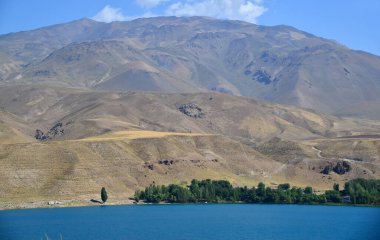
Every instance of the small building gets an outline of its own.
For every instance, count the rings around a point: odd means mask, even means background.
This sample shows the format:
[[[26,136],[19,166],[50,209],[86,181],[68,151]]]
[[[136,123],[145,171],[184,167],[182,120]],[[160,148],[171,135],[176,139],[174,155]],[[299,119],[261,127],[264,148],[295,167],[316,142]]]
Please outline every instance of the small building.
[[[343,196],[342,199],[342,203],[351,203],[350,196],[346,195],[348,196]]]
[[[62,204],[65,202],[59,201],[48,201],[48,205],[54,205],[58,204]]]

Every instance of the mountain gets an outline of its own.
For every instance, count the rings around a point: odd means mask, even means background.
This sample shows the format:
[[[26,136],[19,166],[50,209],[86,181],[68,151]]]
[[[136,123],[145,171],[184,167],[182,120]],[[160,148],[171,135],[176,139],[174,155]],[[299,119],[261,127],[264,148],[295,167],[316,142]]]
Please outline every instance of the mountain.
[[[84,89],[42,84],[0,86],[0,178],[2,182],[0,208],[44,206],[48,200],[62,200],[67,205],[88,204],[90,199],[97,199],[100,187],[106,186],[113,203],[126,203],[134,191],[152,183],[163,184],[186,181],[196,178],[226,179],[237,185],[255,185],[261,180],[272,186],[285,182],[300,186],[310,185],[317,189],[328,189],[334,183],[356,178],[379,178],[380,170],[379,148],[380,123],[375,121],[335,117],[313,111],[215,92],[201,93],[185,93],[127,92]]]
[[[270,187],[287,182],[296,186],[313,186],[317,191],[328,189],[334,184],[357,178],[380,178],[380,80],[380,58],[371,54],[351,50],[335,42],[317,37],[287,26],[266,27],[239,21],[231,21],[200,17],[181,18],[173,17],[159,17],[123,22],[102,23],[85,19],[24,32],[0,35],[0,182],[0,209],[6,208],[46,206],[47,201],[54,200],[64,201],[66,205],[88,205],[90,200],[98,198],[100,187],[107,186],[111,203],[126,203],[135,190],[151,184],[185,183],[194,178],[226,179],[238,186],[252,186],[263,180]]]
[[[68,87],[77,87],[104,90],[155,91],[177,93],[189,93],[215,91],[240,96],[254,97],[264,100],[308,108],[334,115],[376,119],[380,119],[380,57],[363,52],[352,50],[333,41],[324,39],[288,26],[261,26],[239,21],[219,20],[203,17],[156,17],[123,22],[102,23],[87,19],[83,19],[64,24],[56,25],[30,31],[9,34],[0,36],[0,83],[4,85],[44,83]]]

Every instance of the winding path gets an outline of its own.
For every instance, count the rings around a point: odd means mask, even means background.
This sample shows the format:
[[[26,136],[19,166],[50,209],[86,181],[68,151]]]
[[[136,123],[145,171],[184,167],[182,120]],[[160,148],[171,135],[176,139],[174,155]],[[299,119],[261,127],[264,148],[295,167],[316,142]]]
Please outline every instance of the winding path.
[[[346,161],[352,163],[363,163],[375,165],[380,165],[379,163],[375,163],[363,161],[353,160],[355,159],[343,158],[338,158],[340,157],[336,158],[335,159],[343,161]],[[323,159],[327,159],[327,158],[322,156],[322,150],[319,149],[314,146],[313,145],[312,150],[316,151],[316,153],[318,157],[318,158]]]

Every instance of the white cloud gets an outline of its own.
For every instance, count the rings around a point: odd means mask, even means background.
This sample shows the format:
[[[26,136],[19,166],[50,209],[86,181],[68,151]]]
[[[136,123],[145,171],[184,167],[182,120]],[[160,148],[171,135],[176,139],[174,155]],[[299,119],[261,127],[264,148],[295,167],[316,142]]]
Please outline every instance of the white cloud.
[[[114,8],[109,5],[106,6],[93,17],[94,20],[103,22],[122,21],[130,20],[139,17],[149,17],[161,15],[172,16],[206,16],[224,19],[241,20],[253,23],[256,23],[258,18],[265,13],[266,9],[263,4],[265,0],[133,0],[143,8],[145,13],[138,16],[125,16],[120,8]],[[161,14],[154,12],[149,11],[154,8],[158,9],[154,7],[160,7]],[[164,4],[166,1],[168,5]]]
[[[122,14],[121,9],[117,8],[114,8],[109,5],[107,5],[92,18],[92,19],[96,21],[105,22],[120,21],[124,21],[128,19],[127,17]]]
[[[161,4],[162,3],[167,1],[169,0],[136,0],[136,1],[139,5],[147,8],[151,8]]]
[[[193,0],[187,0],[183,1],[179,1],[170,5],[166,10],[165,15],[184,16],[207,16],[219,18],[239,20],[247,21],[253,23],[257,23],[257,18],[261,16],[267,10],[262,4],[262,0],[201,0],[197,1]]]

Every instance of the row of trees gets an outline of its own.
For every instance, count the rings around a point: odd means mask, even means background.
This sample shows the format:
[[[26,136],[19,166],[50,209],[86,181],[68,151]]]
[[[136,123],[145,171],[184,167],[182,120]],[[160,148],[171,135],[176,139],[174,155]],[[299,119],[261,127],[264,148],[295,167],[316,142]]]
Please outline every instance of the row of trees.
[[[316,194],[311,187],[302,188],[291,186],[287,183],[278,185],[277,188],[266,187],[264,183],[259,183],[257,187],[247,188],[249,187],[233,187],[228,181],[222,180],[211,180],[209,179],[200,181],[194,179],[189,186],[185,187],[173,184],[166,186],[158,186],[153,184],[147,187],[142,191],[136,191],[135,198],[137,201],[142,200],[149,203],[158,203],[162,201],[172,203],[186,203],[209,202],[234,202],[257,203],[315,203],[323,203],[332,202],[337,203],[342,202],[342,196],[349,195],[353,203],[362,204],[373,204],[380,203],[379,188],[380,190],[380,180],[367,180],[361,179],[349,181],[345,185],[345,189],[340,191],[338,185],[334,183],[333,190],[329,190],[322,194]]]
[[[344,189],[345,190],[341,191],[343,195],[349,195],[352,202],[352,203],[357,204],[380,204],[380,180],[376,180],[372,179],[371,180],[361,179],[355,179],[345,183]]]

